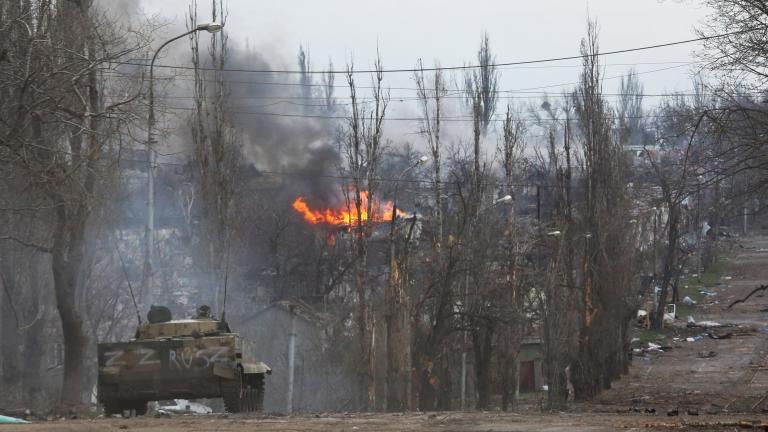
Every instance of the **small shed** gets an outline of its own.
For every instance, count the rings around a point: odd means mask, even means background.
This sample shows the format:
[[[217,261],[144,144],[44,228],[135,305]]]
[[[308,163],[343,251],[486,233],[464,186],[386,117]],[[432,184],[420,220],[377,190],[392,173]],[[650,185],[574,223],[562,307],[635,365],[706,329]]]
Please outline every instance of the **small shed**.
[[[241,322],[237,327],[245,340],[244,350],[249,351],[253,359],[264,362],[272,368],[272,374],[266,381],[264,411],[286,411],[288,406],[289,360],[289,348],[292,326],[295,325],[294,383],[293,389],[292,406],[294,411],[324,411],[337,409],[341,405],[338,389],[345,384],[349,386],[348,380],[329,359],[328,345],[332,339],[332,322],[329,316],[298,300],[282,300],[273,303]]]
[[[518,356],[518,393],[530,393],[540,390],[544,384],[543,357],[543,345],[540,337],[536,336],[526,336],[521,344]]]

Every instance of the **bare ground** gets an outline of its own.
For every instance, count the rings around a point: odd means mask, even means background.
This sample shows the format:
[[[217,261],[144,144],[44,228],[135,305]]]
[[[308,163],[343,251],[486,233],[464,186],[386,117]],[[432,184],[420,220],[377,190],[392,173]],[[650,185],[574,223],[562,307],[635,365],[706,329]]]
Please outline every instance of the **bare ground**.
[[[320,432],[324,431],[355,432],[378,431],[462,431],[495,432],[539,431],[548,432],[597,432],[622,430],[633,431],[696,430],[700,431],[735,430],[741,421],[744,426],[768,428],[768,423],[760,423],[759,416],[745,417],[729,417],[723,416],[670,419],[637,415],[597,414],[551,414],[547,415],[469,412],[451,412],[447,413],[364,414],[306,415],[283,417],[264,416],[260,417],[210,415],[202,416],[181,416],[174,418],[146,418],[79,420],[48,422],[26,425],[0,427],[1,431],[92,432],[115,432],[125,430],[145,432],[193,432],[302,431]]]
[[[157,418],[145,418],[42,421],[27,425],[0,425],[0,431],[92,432],[130,430],[145,432],[217,431],[222,432],[267,431],[484,431],[546,431],[685,430],[708,431],[749,429],[768,430],[768,292],[755,295],[748,301],[728,309],[727,305],[736,299],[743,297],[759,284],[768,282],[768,236],[734,240],[724,262],[722,279],[705,288],[715,294],[704,298],[691,310],[679,313],[682,322],[665,330],[660,344],[671,347],[664,352],[635,357],[629,375],[602,394],[596,404],[576,405],[571,413],[544,414],[529,412],[521,414],[490,412],[331,414],[306,414],[293,416],[191,415]],[[729,339],[710,339],[703,329],[689,329],[684,324],[689,313],[698,321],[710,320],[735,326],[717,330],[718,334],[733,333]],[[703,339],[687,343],[684,338],[704,334]],[[702,359],[699,354],[712,351],[716,356]],[[667,411],[678,410],[679,416],[668,416]],[[688,410],[701,415],[688,415]]]
[[[703,302],[682,314],[678,312],[680,323],[664,331],[667,337],[658,343],[671,347],[667,352],[634,358],[629,376],[601,395],[600,402],[605,405],[615,405],[628,408],[649,407],[666,410],[677,408],[717,413],[728,412],[761,413],[768,408],[765,398],[768,392],[768,292],[756,294],[744,303],[727,308],[733,301],[744,297],[758,285],[768,283],[768,237],[761,236],[732,241],[731,251],[725,254],[721,281],[704,288],[716,294],[702,298]],[[699,322],[707,320],[735,326],[715,330],[715,334],[733,334],[729,339],[710,339],[703,328],[686,328],[686,315],[691,315]],[[704,336],[695,342],[686,342],[685,337]],[[701,353],[715,352],[715,357],[702,358]]]

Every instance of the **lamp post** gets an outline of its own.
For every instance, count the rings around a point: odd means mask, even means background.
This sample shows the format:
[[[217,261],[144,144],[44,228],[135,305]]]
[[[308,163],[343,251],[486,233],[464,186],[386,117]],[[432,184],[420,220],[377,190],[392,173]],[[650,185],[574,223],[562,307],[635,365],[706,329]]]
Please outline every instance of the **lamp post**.
[[[160,52],[168,45],[177,40],[199,31],[207,31],[210,33],[216,33],[222,30],[223,25],[216,22],[197,25],[194,29],[188,31],[164,42],[155,52],[150,63],[149,74],[148,111],[147,136],[147,160],[148,194],[147,226],[145,234],[145,260],[142,279],[142,292],[147,289],[148,302],[151,303],[152,299],[151,285],[154,244],[154,222],[155,204],[154,181],[153,171],[155,164],[155,154],[153,148],[154,141],[153,132],[155,122],[154,109],[154,91],[153,70],[154,64]]]
[[[397,197],[400,183],[405,174],[409,171],[427,162],[428,160],[427,156],[421,156],[416,162],[402,171],[397,178],[395,183],[395,187],[393,197],[393,210],[391,220],[391,227],[390,236],[393,232],[394,226],[394,222],[396,217],[397,209]]]

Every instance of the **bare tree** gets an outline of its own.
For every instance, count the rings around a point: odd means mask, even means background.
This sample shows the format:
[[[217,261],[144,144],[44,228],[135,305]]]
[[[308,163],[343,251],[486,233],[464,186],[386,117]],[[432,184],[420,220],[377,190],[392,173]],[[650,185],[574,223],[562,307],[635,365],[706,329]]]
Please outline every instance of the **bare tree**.
[[[238,179],[238,161],[240,153],[240,142],[229,112],[231,102],[229,90],[223,72],[228,56],[228,36],[225,30],[220,34],[212,34],[208,46],[209,62],[213,67],[211,71],[204,70],[200,54],[199,36],[197,32],[190,35],[194,73],[194,96],[195,110],[189,120],[194,148],[193,161],[196,203],[203,229],[202,233],[203,241],[197,243],[204,248],[198,252],[209,270],[210,296],[215,310],[223,310],[220,306],[228,270],[233,219],[232,209],[235,185]],[[212,0],[212,21],[220,21],[224,26],[227,16],[223,0]],[[193,1],[190,11],[188,28],[197,27],[197,3]]]
[[[413,295],[416,299],[410,313],[414,322],[420,323],[420,329],[415,349],[414,364],[419,374],[418,396],[420,409],[424,410],[435,409],[438,405],[438,393],[434,387],[446,377],[440,377],[440,372],[436,366],[436,359],[450,330],[450,309],[452,301],[455,260],[454,245],[446,245],[445,221],[444,206],[445,208],[443,169],[444,164],[443,121],[446,107],[447,85],[443,72],[438,69],[430,76],[425,73],[421,59],[417,64],[417,71],[414,75],[419,103],[421,119],[419,133],[425,139],[431,158],[431,168],[429,186],[432,197],[429,208],[432,231],[430,247],[426,254],[427,264],[426,286]],[[425,316],[430,316],[431,322],[420,322]]]
[[[522,175],[521,163],[524,159],[526,127],[524,120],[514,114],[511,106],[508,105],[503,126],[502,138],[497,151],[501,158],[504,181],[504,191],[514,200],[505,207],[507,214],[501,253],[506,256],[502,259],[503,279],[500,289],[500,294],[506,318],[499,331],[500,347],[499,352],[502,389],[502,410],[514,408],[517,392],[518,366],[517,355],[529,324],[525,311],[525,304],[528,293],[522,273],[522,258],[529,247],[524,239],[524,234],[516,221],[514,201],[516,197],[515,182]]]
[[[483,35],[480,47],[477,54],[478,67],[471,70],[473,71],[465,76],[465,91],[469,105],[479,112],[482,134],[486,133],[496,111],[498,96],[498,83],[499,73],[495,64],[496,59],[491,50],[490,46],[488,33],[486,31]]]
[[[345,133],[344,152],[351,181],[349,188],[345,191],[348,206],[357,216],[352,222],[352,258],[354,265],[354,288],[356,293],[357,311],[356,319],[362,367],[360,371],[361,386],[366,388],[367,398],[365,408],[372,410],[376,405],[375,370],[375,339],[373,335],[375,324],[375,315],[371,309],[371,299],[370,280],[368,274],[368,243],[373,221],[372,216],[381,210],[375,207],[377,188],[377,170],[379,166],[384,144],[383,125],[389,100],[389,93],[383,87],[383,64],[379,55],[375,64],[376,73],[373,78],[373,87],[372,108],[367,108],[365,102],[359,99],[354,76],[354,65],[349,65],[347,69],[347,81],[350,91],[351,111]]]
[[[1,108],[5,120],[0,128],[0,144],[5,149],[3,163],[22,172],[43,203],[39,217],[51,225],[51,230],[32,239],[24,239],[9,235],[3,238],[49,254],[57,309],[61,320],[64,345],[64,377],[61,400],[64,406],[77,406],[82,399],[82,377],[87,336],[84,332],[82,315],[77,302],[87,245],[86,234],[90,217],[104,193],[99,178],[110,171],[115,141],[111,139],[130,116],[126,109],[136,97],[105,102],[102,92],[104,84],[102,72],[110,64],[146,45],[146,41],[128,41],[87,1],[68,1],[59,3],[43,2],[29,4],[26,10],[17,3],[3,9],[3,22],[14,37],[4,38],[0,50],[6,56],[0,64],[4,81],[0,85],[5,96]]]
[[[631,288],[631,247],[628,240],[631,229],[628,216],[629,202],[626,184],[625,167],[620,144],[613,139],[613,126],[609,108],[602,95],[602,85],[597,26],[595,22],[589,20],[586,38],[582,40],[583,67],[580,82],[573,96],[574,104],[582,137],[583,163],[583,179],[585,192],[583,232],[573,233],[571,241],[583,246],[580,316],[579,351],[576,361],[572,364],[573,380],[576,397],[583,399],[592,399],[603,389],[609,388],[611,382],[619,377],[627,357],[625,351],[629,335],[627,329],[632,312],[624,301],[626,295],[622,291]]]

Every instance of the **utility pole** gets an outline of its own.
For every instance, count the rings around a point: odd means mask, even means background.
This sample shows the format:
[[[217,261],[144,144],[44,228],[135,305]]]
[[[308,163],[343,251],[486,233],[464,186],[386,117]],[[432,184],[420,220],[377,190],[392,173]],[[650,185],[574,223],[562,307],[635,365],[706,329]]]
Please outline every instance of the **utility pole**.
[[[287,401],[286,410],[289,414],[293,412],[294,377],[295,361],[296,324],[296,314],[293,306],[289,307],[291,315],[291,328],[289,336],[288,355],[288,378]]]
[[[743,209],[743,234],[746,235],[748,230],[748,211],[746,205]]]

